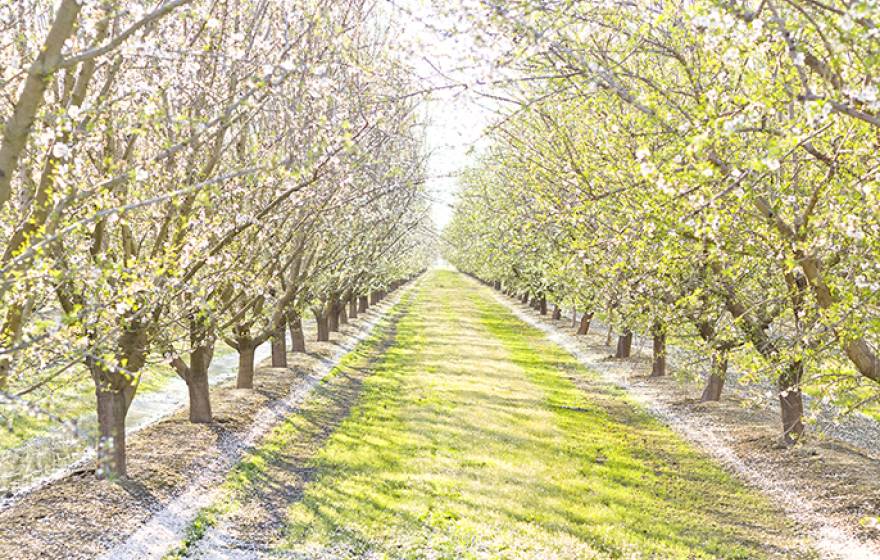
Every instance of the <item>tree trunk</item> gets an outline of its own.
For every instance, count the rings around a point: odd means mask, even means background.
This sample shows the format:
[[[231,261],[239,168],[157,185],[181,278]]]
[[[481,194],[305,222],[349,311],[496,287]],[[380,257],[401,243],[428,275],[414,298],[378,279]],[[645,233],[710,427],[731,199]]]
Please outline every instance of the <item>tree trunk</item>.
[[[798,360],[789,365],[780,376],[778,383],[783,429],[783,439],[786,445],[791,445],[802,439],[804,432],[803,417],[804,407],[800,385],[803,374],[803,362]]]
[[[378,303],[379,297],[378,291],[375,291],[375,290],[370,292],[369,301],[370,306],[375,305]]]
[[[349,299],[348,305],[349,309],[349,316],[352,320],[358,317],[358,311],[357,298],[355,295],[351,295]]]
[[[97,452],[98,465],[97,474],[99,478],[127,477],[126,465],[125,420],[130,405],[137,389],[138,373],[146,362],[147,348],[147,330],[137,319],[124,325],[122,333],[118,338],[116,357],[126,365],[128,370],[106,369],[103,364],[91,358],[87,358],[86,364],[95,383],[99,429],[99,440]]]
[[[325,342],[329,341],[329,327],[328,320],[327,316],[323,313],[317,314],[316,312],[315,316],[317,328],[317,342]]]
[[[288,320],[289,329],[291,338],[291,352],[305,353],[306,351],[305,340],[302,325],[302,318],[297,314],[293,314]]]
[[[562,316],[562,311],[559,305],[555,305],[554,308],[552,316],[553,321],[554,320],[561,320]]]
[[[286,368],[288,366],[285,333],[284,325],[282,323],[276,330],[271,339],[271,353],[272,367]]]
[[[193,370],[188,377],[186,381],[188,389],[189,399],[189,418],[192,423],[211,423],[213,420],[210,398],[210,392],[209,379],[206,371],[197,372]]]
[[[632,331],[630,329],[626,328],[623,333],[618,338],[617,350],[616,351],[615,358],[629,358],[631,354],[631,350],[633,335]]]
[[[362,295],[358,297],[358,313],[365,313],[368,309],[369,305],[368,301],[368,297],[366,295]]]
[[[662,324],[656,323],[653,330],[653,336],[652,371],[651,376],[654,377],[666,376],[666,333]]]
[[[340,300],[337,302],[338,318],[339,325],[344,325],[348,324],[348,319],[346,311],[346,307],[344,301]]]
[[[548,310],[547,302],[546,297],[542,296],[539,300],[538,304],[538,308],[541,315],[546,315]]]
[[[100,434],[97,451],[97,469],[96,473],[99,478],[111,478],[116,477],[125,478],[127,474],[126,465],[125,440],[125,420],[127,409],[126,397],[123,391],[111,389],[96,389],[97,407]]]
[[[718,401],[720,400],[723,388],[725,382],[728,363],[726,353],[715,351],[712,356],[712,360],[710,372],[703,392],[701,398],[701,402]]]
[[[255,349],[252,339],[248,338],[240,338],[236,340],[238,345],[239,359],[238,373],[237,377],[236,388],[241,389],[253,389]]]
[[[585,312],[581,317],[579,326],[576,335],[588,335],[593,315],[594,314]]]
[[[211,423],[213,419],[210,398],[210,391],[208,370],[213,354],[213,341],[210,346],[197,346],[190,354],[190,366],[185,379],[188,388],[189,400],[189,420],[194,423]]]
[[[526,304],[528,304],[529,300],[529,296],[528,293],[524,293],[521,297],[521,303]]]
[[[329,304],[329,310],[327,314],[327,320],[328,330],[331,332],[339,332],[339,321],[338,304],[334,301]]]

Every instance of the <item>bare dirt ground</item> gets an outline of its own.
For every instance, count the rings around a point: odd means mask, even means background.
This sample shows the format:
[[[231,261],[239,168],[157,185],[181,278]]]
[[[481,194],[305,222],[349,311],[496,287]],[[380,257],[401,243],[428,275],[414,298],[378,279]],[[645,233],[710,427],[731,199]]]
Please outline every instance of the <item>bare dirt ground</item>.
[[[228,383],[211,390],[215,422],[209,425],[189,423],[185,409],[128,437],[129,480],[115,482],[96,480],[93,466],[72,473],[23,497],[20,501],[0,513],[0,559],[92,558],[125,541],[127,537],[161,512],[207,471],[215,470],[219,477],[240,455],[244,447],[254,442],[245,441],[266,432],[269,426],[256,430],[254,425],[260,415],[278,421],[284,413],[266,415],[265,411],[281,407],[286,397],[314,380],[316,371],[325,371],[373,327],[377,319],[384,314],[396,298],[390,297],[344,327],[337,333],[331,333],[331,342],[316,343],[312,332],[307,333],[307,354],[288,354],[289,368],[271,368],[266,360],[258,366],[254,391],[237,390]]]
[[[832,438],[814,436],[793,448],[784,448],[779,442],[780,428],[777,410],[757,407],[729,391],[720,403],[700,403],[699,398],[702,388],[671,377],[649,378],[651,366],[650,349],[634,351],[632,359],[620,360],[612,358],[613,349],[605,344],[606,332],[592,332],[585,336],[576,336],[569,319],[554,320],[509,297],[496,292],[496,297],[523,319],[548,333],[550,337],[572,353],[583,363],[626,391],[659,418],[721,461],[733,472],[777,501],[809,534],[819,550],[828,558],[863,559],[880,558],[880,529],[868,520],[880,515],[880,458],[869,451]]]

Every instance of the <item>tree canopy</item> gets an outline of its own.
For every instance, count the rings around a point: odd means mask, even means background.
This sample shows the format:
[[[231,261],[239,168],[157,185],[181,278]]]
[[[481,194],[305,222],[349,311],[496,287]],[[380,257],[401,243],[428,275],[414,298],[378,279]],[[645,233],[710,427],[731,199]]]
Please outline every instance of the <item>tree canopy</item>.
[[[880,380],[880,196],[877,181],[876,7],[868,3],[766,2],[485,2],[471,16],[487,22],[486,33],[508,37],[512,47],[506,63],[520,74],[501,97],[512,107],[492,131],[490,147],[464,176],[462,194],[448,233],[447,258],[460,268],[519,293],[524,292],[599,315],[624,335],[631,330],[653,334],[664,352],[666,332],[678,343],[714,357],[709,382],[723,380],[729,355],[749,381],[772,381],[782,409],[784,437],[793,442],[803,433],[801,391],[853,407],[875,404]]]

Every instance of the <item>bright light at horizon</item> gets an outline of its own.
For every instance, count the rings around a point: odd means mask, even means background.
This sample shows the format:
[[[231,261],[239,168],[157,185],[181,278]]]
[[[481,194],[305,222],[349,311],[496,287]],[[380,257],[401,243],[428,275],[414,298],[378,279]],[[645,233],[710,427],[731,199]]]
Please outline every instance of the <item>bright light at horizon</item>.
[[[429,155],[427,188],[432,198],[432,219],[440,230],[451,220],[458,183],[457,175],[468,165],[473,154],[478,153],[484,131],[494,115],[491,104],[474,91],[473,86],[488,79],[491,70],[486,63],[487,57],[481,55],[481,49],[474,44],[471,37],[461,33],[445,32],[456,28],[458,22],[442,14],[429,0],[403,0],[393,4],[404,29],[398,40],[405,48],[419,80],[430,93],[422,107],[423,115],[428,124],[426,128],[426,149]]]

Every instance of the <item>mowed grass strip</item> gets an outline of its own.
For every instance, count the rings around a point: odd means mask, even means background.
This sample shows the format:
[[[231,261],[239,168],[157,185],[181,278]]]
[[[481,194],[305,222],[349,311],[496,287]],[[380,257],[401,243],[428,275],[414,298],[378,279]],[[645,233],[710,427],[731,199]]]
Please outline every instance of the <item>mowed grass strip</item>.
[[[437,270],[421,283],[413,301],[397,325],[395,342],[371,368],[375,372],[365,380],[361,400],[309,463],[315,475],[288,508],[285,538],[280,548],[300,558],[791,558],[800,554],[791,528],[775,507],[753,492],[576,363],[572,357],[491,299],[490,291],[455,273]]]

